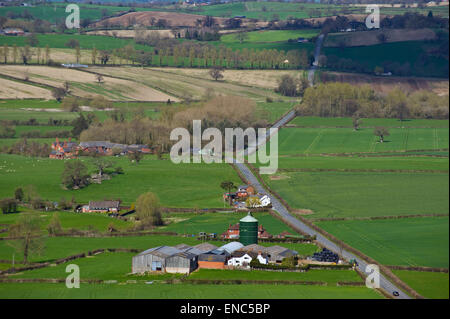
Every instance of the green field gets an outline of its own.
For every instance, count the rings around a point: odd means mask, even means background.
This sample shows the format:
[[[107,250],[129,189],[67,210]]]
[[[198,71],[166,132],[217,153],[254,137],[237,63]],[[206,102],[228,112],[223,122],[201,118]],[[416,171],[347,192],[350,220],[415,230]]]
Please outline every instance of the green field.
[[[317,222],[316,224],[328,232],[381,263],[387,265],[418,266],[441,267],[448,268],[449,264],[449,221],[448,217],[425,217],[421,218],[388,219],[380,220],[358,220],[336,221]]]
[[[171,246],[183,243],[190,245],[196,245],[201,242],[193,238],[189,238],[178,236],[148,235],[150,236],[124,237],[108,237],[100,238],[78,237],[45,237],[45,248],[41,255],[34,255],[30,258],[30,262],[43,262],[50,261],[76,254],[85,253],[92,250],[98,249],[117,248],[138,249],[143,251],[150,248],[163,245]],[[3,239],[0,243],[0,259],[5,260],[12,260],[14,249],[6,243],[8,242]],[[23,257],[16,255],[16,262],[19,262]],[[217,242],[211,242],[217,245],[222,245],[225,243]]]
[[[347,157],[337,156],[292,156],[290,157],[280,157],[278,163],[278,169],[281,171],[311,171],[318,170],[355,171],[374,170],[372,171],[395,170],[412,170],[449,171],[449,160],[445,157],[421,157],[407,156],[385,157],[365,157],[351,156]]]
[[[307,39],[315,37],[319,34],[319,29],[304,29],[302,30],[280,30],[258,31],[254,31],[246,33],[248,37],[242,43],[252,43],[283,42],[292,39],[296,42],[299,37],[307,38]],[[221,36],[221,42],[226,43],[231,43],[240,42],[236,38],[236,34],[228,34]],[[298,44],[299,48],[301,48],[301,44]]]
[[[322,172],[291,172],[281,174],[281,179],[273,180],[266,176],[264,178],[270,188],[276,191],[292,208],[305,209],[311,209],[315,213],[305,216],[311,218],[362,217],[418,214],[449,213],[448,198],[448,173],[410,173]]]
[[[423,41],[409,41],[403,42],[388,43],[368,46],[338,48],[327,47],[323,48],[323,54],[329,57],[334,56],[361,63],[364,67],[366,72],[373,73],[375,66],[383,66],[387,62],[403,64],[408,62],[410,69],[410,75],[434,77],[448,77],[448,59],[432,56],[429,52],[439,47],[439,43]],[[394,70],[393,75],[396,75]]]
[[[123,230],[133,225],[131,222],[109,217],[105,214],[99,213],[79,213],[62,211],[64,212],[30,212],[33,214],[39,215],[42,229],[47,233],[46,228],[54,214],[58,215],[62,228],[66,230],[72,228],[83,230],[92,227],[102,232],[106,232],[107,228],[110,223],[114,224],[115,228],[119,230]],[[20,208],[21,213],[9,214],[0,214],[0,224],[14,224],[22,214],[30,211],[25,208]],[[0,235],[7,234],[5,233],[1,233]],[[69,200],[71,199],[67,198],[65,199]]]
[[[254,270],[250,271],[240,270],[229,270],[207,269],[200,269],[190,275],[187,279],[211,279],[234,280],[272,280],[295,281],[308,281],[325,282],[329,285],[336,285],[337,282],[362,282],[361,278],[355,271],[351,270],[309,270],[305,272],[282,272],[262,271]]]
[[[65,284],[9,284],[1,283],[0,288],[0,298],[16,298],[20,299],[27,298],[80,298],[129,299],[133,298],[170,299],[246,299],[250,298],[261,299],[342,299],[378,299],[383,297],[374,290],[364,287],[309,286],[301,285],[219,285],[196,285],[182,284],[178,285],[156,284],[151,285],[135,284],[119,285],[109,284],[81,284],[80,289],[67,289]]]
[[[449,128],[438,127],[440,128],[389,128],[390,135],[385,138],[385,143],[380,143],[378,138],[373,134],[374,128],[362,128],[358,131],[354,131],[350,128],[284,128],[278,132],[279,155],[308,154],[338,153],[375,152],[422,150],[449,148]]]
[[[102,200],[106,198],[122,199],[123,204],[130,204],[135,201],[140,194],[149,191],[156,193],[160,198],[162,205],[170,207],[194,207],[203,208],[224,206],[222,198],[223,189],[220,188],[220,182],[230,180],[237,184],[241,184],[240,179],[229,164],[174,164],[168,159],[158,160],[152,156],[147,156],[138,164],[131,163],[126,157],[116,158],[109,158],[114,163],[114,167],[121,166],[125,173],[114,177],[100,184],[92,184],[85,188],[78,190],[64,190],[61,186],[61,176],[65,161],[43,158],[28,158],[23,156],[0,154],[0,161],[2,168],[0,172],[0,198],[12,196],[15,188],[21,186],[34,185],[41,198],[57,201],[62,197],[70,198],[74,197],[78,203],[86,203],[91,200]],[[93,173],[92,159],[88,158],[80,159],[88,165]]]
[[[132,45],[135,49],[147,51],[152,50],[150,46],[135,44],[134,40],[130,39],[122,39],[105,36],[70,34],[36,34],[37,38],[39,42],[38,47],[44,48],[47,44],[51,48],[67,48],[66,44],[69,40],[74,39],[79,41],[80,47],[82,49],[91,49],[95,47],[98,50],[109,50],[121,48],[127,45]],[[25,46],[27,37],[16,37],[0,36],[0,45],[2,46],[6,44],[12,47],[15,43],[18,46]]]
[[[31,7],[16,6],[0,7],[0,16],[7,16],[7,12],[12,12],[16,14],[21,14],[25,11],[27,11],[32,15],[34,19],[39,19],[48,21],[52,23],[56,23],[66,18],[68,14],[65,11],[66,4],[55,3],[54,5],[39,5]],[[125,11],[129,9],[128,7],[124,7],[104,6],[81,4],[79,5],[80,9],[80,15],[82,19],[89,19],[93,20],[102,18],[102,10],[105,10],[105,15],[112,15],[122,11]]]
[[[172,231],[181,234],[197,234],[200,232],[215,233],[219,235],[226,231],[229,225],[238,223],[241,218],[245,217],[248,214],[244,212],[233,213],[227,212],[217,212],[215,213],[168,213],[164,215],[165,220],[173,222],[168,225],[160,228],[165,231]],[[296,232],[279,220],[273,217],[269,213],[263,212],[257,212],[252,215],[259,220],[259,225],[263,225],[266,230],[272,235],[276,235],[284,231],[288,231],[295,236]]]
[[[393,273],[415,290],[420,294],[426,298],[439,299],[449,299],[449,273],[429,272],[410,271],[400,270],[393,270]]]
[[[389,128],[413,127],[418,128],[449,128],[449,120],[429,119],[408,119],[401,121],[394,118],[363,118],[361,121],[360,127],[364,128],[367,127],[374,127],[381,126]],[[332,128],[342,127],[353,128],[352,118],[346,117],[326,117],[304,116],[298,116],[288,123],[291,125],[295,125],[301,127],[321,128],[334,127]]]

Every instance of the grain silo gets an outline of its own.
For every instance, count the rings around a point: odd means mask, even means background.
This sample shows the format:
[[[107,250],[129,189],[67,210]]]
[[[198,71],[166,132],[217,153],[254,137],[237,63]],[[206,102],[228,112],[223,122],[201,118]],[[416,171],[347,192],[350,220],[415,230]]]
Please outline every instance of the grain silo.
[[[249,212],[247,216],[241,219],[239,223],[239,234],[240,242],[245,246],[252,244],[257,244],[258,238],[258,221],[252,216],[250,212]]]

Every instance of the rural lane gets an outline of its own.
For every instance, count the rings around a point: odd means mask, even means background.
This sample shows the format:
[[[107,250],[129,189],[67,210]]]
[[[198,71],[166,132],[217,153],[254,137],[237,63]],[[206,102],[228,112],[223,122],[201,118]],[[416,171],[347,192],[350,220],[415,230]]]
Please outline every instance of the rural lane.
[[[271,199],[272,206],[274,211],[278,212],[283,220],[294,225],[302,231],[302,232],[311,236],[316,236],[316,241],[323,246],[332,251],[340,255],[347,260],[355,259],[358,264],[358,268],[362,273],[366,273],[367,262],[348,251],[340,247],[333,242],[291,215],[288,210],[279,200],[263,187],[251,170],[245,164],[234,159],[234,164],[237,168],[247,180],[251,184],[255,187],[258,192],[263,194],[267,194]],[[393,292],[396,291],[400,294],[394,298],[401,299],[410,299],[410,297],[393,284],[384,276],[380,273],[380,287],[393,297]],[[312,66],[308,72],[308,80],[312,86],[314,78],[314,73],[317,67],[318,58],[320,54],[320,50],[324,36],[322,33],[317,39],[315,51],[315,60]],[[292,110],[286,114],[271,127],[274,128],[280,128],[291,120],[296,116],[295,111]],[[270,139],[270,132],[267,132],[265,140],[259,141],[256,147],[252,147],[246,150],[246,154],[250,154],[256,151],[257,147]]]

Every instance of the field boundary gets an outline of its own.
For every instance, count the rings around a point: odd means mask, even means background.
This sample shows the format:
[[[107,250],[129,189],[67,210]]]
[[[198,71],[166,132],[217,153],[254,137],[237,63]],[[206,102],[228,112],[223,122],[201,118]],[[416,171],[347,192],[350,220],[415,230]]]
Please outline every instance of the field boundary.
[[[438,149],[427,149],[405,150],[394,151],[372,152],[356,152],[334,153],[320,153],[308,154],[304,153],[290,154],[284,155],[281,157],[296,157],[319,156],[323,156],[336,157],[340,156],[345,157],[351,156],[368,157],[381,157],[404,156],[411,156],[418,157],[422,156],[443,157],[447,157],[449,156],[437,155],[425,155],[419,154],[417,155],[413,154],[411,155],[407,153],[422,152],[432,152],[449,151],[449,148],[442,148]]]
[[[399,270],[412,271],[427,272],[431,272],[448,273],[450,269],[446,268],[432,267],[412,266],[401,266],[393,265],[389,265],[385,267],[387,267],[392,270]]]
[[[338,218],[340,217],[332,218],[311,218],[310,220],[314,222],[332,221],[336,221],[365,220],[373,220],[394,219],[412,218],[431,217],[447,217],[450,215],[447,213],[444,213],[440,214],[422,214],[400,215],[377,216],[363,217],[346,217]]]
[[[319,169],[311,168],[279,168],[278,171],[283,172],[360,172],[391,173],[448,173],[450,170],[419,170],[397,169],[335,169],[317,168]]]

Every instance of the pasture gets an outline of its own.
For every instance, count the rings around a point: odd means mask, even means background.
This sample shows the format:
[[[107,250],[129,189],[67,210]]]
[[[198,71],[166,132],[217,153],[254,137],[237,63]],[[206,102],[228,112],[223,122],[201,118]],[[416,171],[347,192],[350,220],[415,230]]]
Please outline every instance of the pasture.
[[[302,37],[308,39],[318,36],[320,30],[316,29],[304,29],[300,30],[280,30],[258,31],[246,32],[247,37],[242,43],[262,43],[279,42],[283,42],[287,41],[291,39],[297,42],[297,38]],[[236,38],[236,34],[227,34],[221,36],[221,40],[219,40],[225,44],[228,43],[234,43],[240,41]],[[298,44],[300,49],[302,45]]]
[[[171,223],[166,226],[157,228],[160,230],[175,232],[181,234],[198,234],[199,232],[216,233],[218,236],[227,230],[229,225],[239,223],[239,220],[248,214],[244,212],[235,213],[225,212],[217,212],[213,213],[168,213],[163,216],[164,220]],[[269,213],[263,212],[252,213],[253,215],[264,228],[272,235],[277,235],[284,231],[288,231],[295,236],[296,232],[279,220],[273,217]]]
[[[410,75],[416,76],[437,77],[448,78],[448,61],[444,58],[427,53],[438,48],[441,43],[424,41],[408,41],[404,42],[397,42],[380,44],[365,46],[339,48],[327,47],[323,47],[323,54],[330,58],[330,56],[336,56],[340,58],[351,60],[359,63],[364,66],[366,73],[373,73],[376,66],[383,66],[387,63],[397,63],[400,65],[407,63],[409,67],[408,71]],[[394,72],[393,75],[401,75]]]
[[[174,164],[168,159],[157,160],[155,156],[145,156],[139,164],[131,163],[126,157],[110,158],[114,167],[121,166],[125,173],[115,176],[101,184],[92,184],[80,190],[64,190],[61,186],[61,175],[63,171],[65,161],[45,158],[30,158],[22,156],[1,154],[0,159],[1,166],[0,175],[0,198],[12,196],[15,188],[21,186],[34,185],[39,195],[44,199],[58,201],[63,197],[70,198],[74,197],[78,203],[86,203],[90,200],[102,200],[106,198],[122,199],[123,204],[132,204],[141,193],[152,191],[158,195],[163,206],[174,207],[196,207],[200,208],[223,207],[222,193],[225,192],[220,187],[220,183],[226,180],[232,181],[236,184],[241,184],[240,179],[230,165],[225,163],[221,164]],[[90,173],[94,172],[91,158],[80,158],[89,167]]]
[[[282,272],[262,271],[254,270],[250,271],[240,270],[230,270],[208,269],[201,269],[191,274],[187,279],[215,279],[219,278],[223,280],[263,280],[308,281],[325,282],[329,285],[335,285],[339,282],[361,282],[361,278],[354,270],[318,270],[314,269],[303,272]]]
[[[382,152],[421,150],[425,150],[449,148],[449,127],[423,128],[389,128],[390,135],[386,137],[384,143],[379,143],[379,138],[373,134],[374,128],[362,128],[355,132],[352,128],[284,128],[278,132],[279,155],[339,153]],[[363,125],[367,125],[365,121],[363,119]]]
[[[1,283],[0,288],[0,298],[13,298],[20,299],[29,298],[38,299],[47,298],[76,299],[90,297],[88,298],[117,299],[147,298],[152,299],[206,299],[246,299],[250,298],[259,299],[342,299],[379,299],[383,297],[376,291],[363,287],[310,286],[304,285],[258,285],[256,290],[254,284],[228,285],[193,285],[187,284],[171,285],[155,283],[151,285],[137,284],[118,285],[114,284],[81,284],[80,289],[67,289],[65,284],[17,284]]]
[[[444,214],[449,212],[448,199],[448,173],[423,173],[343,172],[334,171],[330,172],[292,172],[277,174],[277,178],[272,178],[268,176],[263,177],[270,188],[276,191],[294,209],[310,209],[315,213],[304,217],[311,218],[363,217],[420,214],[431,214],[435,213]]]
[[[53,215],[57,215],[60,221],[63,230],[68,230],[74,228],[81,230],[95,229],[101,232],[107,232],[109,224],[113,224],[117,230],[125,230],[133,225],[132,222],[110,217],[108,215],[100,213],[78,213],[66,211],[54,212],[41,212],[31,211],[27,208],[19,208],[20,213],[6,214],[0,214],[0,224],[13,224],[24,214],[32,214],[39,215],[42,229],[45,235],[47,232],[47,227]],[[70,200],[70,197],[65,199]]]
[[[397,219],[332,221],[316,222],[317,225],[348,244],[385,265],[419,266],[440,267],[448,268],[449,264],[449,221],[448,217],[422,217]],[[376,207],[381,211],[384,207]]]
[[[402,270],[393,270],[393,273],[403,281],[406,283],[420,294],[426,298],[437,299],[449,299],[449,273],[429,272],[410,271]]]

